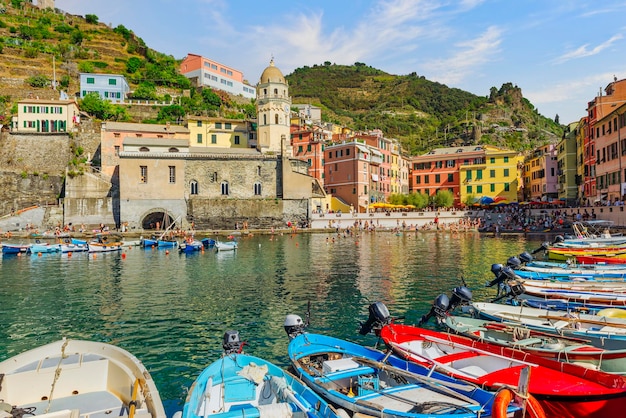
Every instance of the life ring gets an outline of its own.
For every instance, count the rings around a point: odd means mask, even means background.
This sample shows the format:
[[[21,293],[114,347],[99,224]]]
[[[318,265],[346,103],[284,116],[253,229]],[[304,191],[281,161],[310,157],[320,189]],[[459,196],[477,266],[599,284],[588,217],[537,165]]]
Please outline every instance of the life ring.
[[[515,395],[513,391],[507,388],[502,388],[497,393],[493,403],[492,412],[492,418],[507,418],[507,409],[511,401],[514,399]],[[525,417],[532,418],[546,418],[545,412],[537,400],[531,395],[529,393],[526,402],[526,412]]]

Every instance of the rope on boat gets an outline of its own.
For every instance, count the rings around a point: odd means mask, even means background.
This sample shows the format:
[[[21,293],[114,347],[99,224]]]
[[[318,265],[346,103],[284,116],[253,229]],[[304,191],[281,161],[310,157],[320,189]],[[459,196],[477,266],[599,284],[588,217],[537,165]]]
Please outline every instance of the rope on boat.
[[[60,376],[61,372],[61,365],[63,361],[68,356],[64,353],[66,348],[70,341],[64,338],[64,341],[61,347],[61,355],[54,374],[54,379],[51,386],[50,394],[48,398],[48,403],[44,412],[44,414],[48,413],[50,408],[53,397],[54,389],[55,391],[55,386]]]

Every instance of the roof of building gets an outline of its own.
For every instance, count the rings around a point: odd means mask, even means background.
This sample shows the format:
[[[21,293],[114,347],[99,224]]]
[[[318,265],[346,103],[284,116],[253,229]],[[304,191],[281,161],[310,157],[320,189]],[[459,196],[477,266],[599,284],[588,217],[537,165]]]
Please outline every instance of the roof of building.
[[[178,125],[149,124],[119,122],[106,122],[103,127],[103,130],[112,131],[125,131],[136,132],[159,133],[169,132],[170,133],[189,133],[189,131],[186,127]]]
[[[273,58],[270,62],[270,64],[263,72],[260,79],[260,83],[270,83],[270,82],[286,84],[285,78],[280,69],[276,68]]]
[[[450,147],[444,148],[437,148],[430,151],[422,155],[440,155],[451,154],[476,152],[480,151],[484,151],[484,147],[480,145],[473,145],[471,146]]]
[[[23,99],[18,101],[18,104],[51,104],[64,105],[68,105],[72,104],[77,105],[76,101],[72,99],[66,100],[44,99],[34,98],[26,98],[28,99]]]
[[[201,154],[228,154],[251,155],[262,155],[259,151],[253,148],[237,148],[215,147],[190,147],[189,150],[190,153]]]

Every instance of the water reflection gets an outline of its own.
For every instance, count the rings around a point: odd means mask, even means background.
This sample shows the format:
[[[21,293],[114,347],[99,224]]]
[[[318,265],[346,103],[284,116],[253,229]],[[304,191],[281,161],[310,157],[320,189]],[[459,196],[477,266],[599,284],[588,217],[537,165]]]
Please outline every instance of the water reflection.
[[[379,233],[346,238],[335,234],[310,234],[244,237],[237,251],[216,253],[210,250],[190,255],[155,249],[124,249],[125,257],[118,254],[101,254],[96,257],[86,254],[2,258],[0,284],[0,312],[3,322],[0,332],[0,361],[30,348],[64,337],[107,341],[129,350],[144,362],[153,375],[170,414],[183,404],[186,389],[205,366],[221,354],[221,337],[226,329],[237,329],[247,344],[247,352],[267,358],[281,365],[287,365],[286,347],[287,341],[282,325],[285,315],[295,312],[303,317],[310,301],[312,330],[372,345],[375,338],[357,336],[358,320],[366,320],[368,304],[381,299],[395,316],[406,316],[406,322],[416,323],[438,294],[447,293],[464,278],[472,289],[476,300],[483,300],[493,294],[493,289],[484,289],[484,283],[491,279],[490,266],[520,252],[537,248],[542,239],[527,241],[522,237],[493,238],[478,235],[425,232],[399,234]]]

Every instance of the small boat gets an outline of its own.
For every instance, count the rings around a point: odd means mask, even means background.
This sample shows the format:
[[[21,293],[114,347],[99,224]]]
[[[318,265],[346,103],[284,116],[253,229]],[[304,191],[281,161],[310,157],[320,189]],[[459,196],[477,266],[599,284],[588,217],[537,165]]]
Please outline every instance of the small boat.
[[[183,253],[193,253],[199,251],[204,250],[204,246],[203,243],[197,240],[188,240],[179,244],[179,251]]]
[[[225,241],[227,242],[217,241],[215,243],[215,247],[216,251],[232,251],[238,249],[238,245],[237,241],[232,240],[234,241]]]
[[[142,243],[141,239],[137,240],[127,240],[121,241],[123,247],[128,247],[141,246],[142,244]]]
[[[89,243],[88,246],[88,253],[109,252],[114,252],[122,250],[122,243],[118,241],[113,242],[109,242],[105,239],[99,239]]]
[[[611,374],[549,359],[531,354],[527,352],[474,340],[458,335],[434,331],[414,326],[390,323],[380,330],[380,337],[394,353],[408,360],[478,385],[486,389],[495,390],[503,386],[516,387],[525,369],[530,368],[530,378],[528,382],[528,393],[541,405],[546,416],[569,418],[587,417],[592,418],[602,418],[612,416],[620,416],[626,408],[626,376]]]
[[[626,318],[611,316],[587,314],[580,312],[565,311],[518,306],[484,302],[472,302],[467,311],[474,316],[498,322],[520,323],[529,328],[545,332],[561,334],[568,337],[581,338],[587,340],[594,346],[611,350],[626,349]]]
[[[616,258],[626,258],[626,246],[622,246],[618,247],[588,248],[563,248],[549,247],[547,250],[548,259],[555,260],[560,260],[564,261],[579,256],[598,256]]]
[[[65,243],[65,242],[59,245],[62,253],[86,252],[90,249],[87,243],[83,243],[77,244],[71,242]]]
[[[56,244],[55,244],[36,242],[37,243],[31,244],[30,254],[37,254],[56,253],[61,251],[60,245]]]
[[[178,241],[177,241],[173,239],[158,239],[157,242],[157,247],[160,248],[174,248],[178,246]]]
[[[32,415],[43,418],[104,417],[166,418],[166,413],[155,384],[145,366],[134,356],[121,348],[105,343],[79,340],[63,339],[19,354],[0,363],[0,374],[2,378],[0,388],[0,411],[6,411],[8,417],[18,417]]]
[[[190,418],[221,417],[225,418],[246,417],[290,417],[335,418],[339,417],[335,409],[290,373],[263,359],[239,352],[244,344],[239,341],[238,331],[227,331],[224,336],[224,353],[222,357],[204,369],[195,381],[189,391],[182,412],[176,412],[173,418]]]
[[[474,318],[450,315],[445,318],[445,326],[453,332],[475,340],[506,347],[517,349],[550,359],[576,364],[610,373],[626,374],[626,349],[618,350],[608,350],[590,345],[587,340],[576,338],[568,338],[556,333],[548,333],[527,328],[520,324],[503,323]]]
[[[204,247],[204,248],[209,249],[214,248],[216,243],[216,242],[214,239],[210,238],[203,238],[201,241]]]
[[[613,265],[618,265],[626,267],[626,259],[624,258],[613,257],[595,256],[580,255],[576,257],[577,262],[584,265],[602,265],[606,264]]]
[[[437,372],[399,358],[390,353],[386,354],[378,350],[328,336],[310,333],[293,333],[289,329],[290,316],[300,319],[295,315],[289,315],[284,327],[291,339],[288,348],[289,358],[298,376],[324,399],[358,416],[363,415],[388,418],[411,417],[415,418],[428,417],[464,418],[484,416],[504,417],[520,408],[506,401],[498,415],[494,409],[496,395],[477,386]]]
[[[141,246],[148,248],[156,247],[157,245],[157,240],[154,236],[154,238],[145,238],[141,239]]]
[[[5,254],[29,254],[31,250],[31,245],[29,244],[11,244],[3,243],[2,246],[2,253]]]

